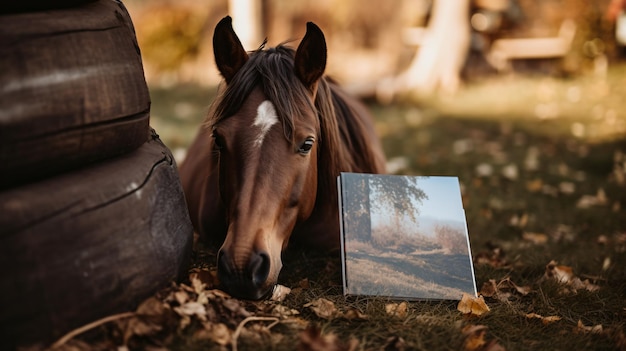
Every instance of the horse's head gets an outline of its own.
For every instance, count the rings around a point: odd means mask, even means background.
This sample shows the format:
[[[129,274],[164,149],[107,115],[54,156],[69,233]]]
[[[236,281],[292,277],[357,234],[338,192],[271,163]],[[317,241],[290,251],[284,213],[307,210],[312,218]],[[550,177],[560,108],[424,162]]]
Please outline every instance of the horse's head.
[[[320,124],[314,102],[318,83],[326,65],[326,46],[323,34],[316,25],[308,22],[306,34],[295,53],[288,49],[257,50],[248,55],[233,30],[230,17],[226,17],[216,26],[213,41],[216,64],[226,83],[214,109],[210,126],[213,134],[212,145],[218,157],[219,196],[226,214],[228,226],[226,237],[218,255],[218,276],[225,289],[235,296],[257,300],[269,293],[276,283],[282,265],[281,255],[296,224],[308,218],[314,209],[317,189],[317,161]]]

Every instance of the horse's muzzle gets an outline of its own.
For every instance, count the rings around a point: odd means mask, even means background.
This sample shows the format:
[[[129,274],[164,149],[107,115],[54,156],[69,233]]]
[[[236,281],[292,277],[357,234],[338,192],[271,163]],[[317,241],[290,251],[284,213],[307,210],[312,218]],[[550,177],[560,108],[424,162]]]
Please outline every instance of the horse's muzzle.
[[[220,249],[218,256],[218,278],[223,289],[231,295],[238,298],[254,300],[262,299],[270,294],[275,282],[268,282],[271,264],[269,254],[265,252],[255,252],[250,257],[246,267],[240,268],[236,267],[234,263],[227,253]]]

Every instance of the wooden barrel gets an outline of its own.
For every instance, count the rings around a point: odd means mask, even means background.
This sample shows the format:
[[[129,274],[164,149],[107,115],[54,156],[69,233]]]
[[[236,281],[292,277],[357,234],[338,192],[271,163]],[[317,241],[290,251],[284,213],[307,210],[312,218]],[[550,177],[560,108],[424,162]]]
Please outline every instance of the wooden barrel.
[[[75,328],[107,315],[135,309],[139,302],[184,274],[190,257],[193,232],[175,162],[170,152],[149,128],[150,101],[139,50],[129,15],[119,0],[61,0],[59,9],[26,0],[0,7],[0,271],[0,350],[10,350],[22,345],[50,341]],[[28,12],[35,9],[47,11]]]
[[[33,342],[50,341],[75,328],[101,317],[119,312],[133,310],[139,302],[184,273],[190,256],[193,232],[174,160],[170,152],[154,135],[150,140],[133,152],[88,167],[24,186],[14,188],[0,192],[0,271],[0,349],[6,350]]]
[[[0,189],[57,174],[134,150],[145,142],[149,126],[150,99],[144,76],[141,58],[132,23],[128,14],[121,2],[110,0],[86,2],[76,7],[45,11],[4,14],[0,15]],[[22,5],[18,2],[10,6],[22,10],[31,8],[29,0]],[[66,0],[62,5],[82,2],[78,0]]]

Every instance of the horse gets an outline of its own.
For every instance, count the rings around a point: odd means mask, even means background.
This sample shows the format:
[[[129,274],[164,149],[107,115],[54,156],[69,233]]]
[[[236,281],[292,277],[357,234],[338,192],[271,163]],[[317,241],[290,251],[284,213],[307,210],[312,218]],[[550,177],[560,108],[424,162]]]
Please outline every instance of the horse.
[[[217,274],[222,288],[234,297],[255,300],[266,298],[275,286],[282,266],[281,256],[290,240],[306,248],[329,250],[338,248],[340,236],[337,190],[337,178],[340,172],[384,173],[385,160],[380,142],[376,135],[372,119],[365,106],[340,89],[334,81],[324,75],[327,57],[326,41],[322,30],[312,22],[306,23],[306,33],[295,51],[284,43],[266,50],[264,42],[256,51],[246,52],[232,27],[232,20],[228,15],[216,25],[213,38],[215,62],[223,79],[218,88],[218,94],[211,106],[206,121],[188,150],[187,156],[180,167],[180,176],[193,226],[200,239],[220,247],[217,256]]]

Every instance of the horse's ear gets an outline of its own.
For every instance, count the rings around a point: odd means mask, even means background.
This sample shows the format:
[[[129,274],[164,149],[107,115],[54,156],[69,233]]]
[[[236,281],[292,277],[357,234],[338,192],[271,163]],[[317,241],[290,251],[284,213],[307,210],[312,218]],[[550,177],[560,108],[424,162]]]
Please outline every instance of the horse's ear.
[[[244,49],[232,26],[232,19],[230,16],[226,16],[216,25],[213,38],[213,46],[215,59],[218,69],[226,81],[228,84],[245,63],[248,59],[248,55]]]
[[[327,57],[327,50],[324,35],[320,28],[312,22],[308,22],[306,34],[298,47],[295,57],[295,65],[294,69],[296,75],[309,90],[314,91],[318,80],[323,74],[325,69]]]

